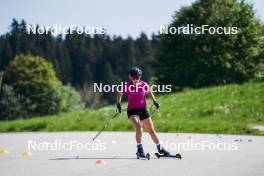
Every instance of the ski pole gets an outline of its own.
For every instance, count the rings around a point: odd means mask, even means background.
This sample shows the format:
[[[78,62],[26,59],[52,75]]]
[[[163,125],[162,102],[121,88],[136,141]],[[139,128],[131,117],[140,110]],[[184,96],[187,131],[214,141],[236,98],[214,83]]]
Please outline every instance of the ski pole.
[[[93,139],[93,141],[97,138],[104,129],[110,124],[113,119],[117,117],[119,113],[115,113],[112,117],[104,126],[97,134]]]

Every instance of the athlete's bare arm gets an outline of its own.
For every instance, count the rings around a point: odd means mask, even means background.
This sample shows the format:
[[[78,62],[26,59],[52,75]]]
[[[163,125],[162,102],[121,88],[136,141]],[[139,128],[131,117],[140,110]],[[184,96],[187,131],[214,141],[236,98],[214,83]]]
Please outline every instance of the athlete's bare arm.
[[[154,92],[149,91],[146,93],[151,99],[153,103],[155,101],[155,97],[153,93]]]

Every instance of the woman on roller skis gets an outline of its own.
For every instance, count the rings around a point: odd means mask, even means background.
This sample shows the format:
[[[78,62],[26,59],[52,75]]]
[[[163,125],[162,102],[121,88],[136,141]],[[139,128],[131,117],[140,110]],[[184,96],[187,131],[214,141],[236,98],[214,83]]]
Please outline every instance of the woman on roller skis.
[[[141,80],[142,72],[138,67],[132,67],[129,72],[129,82],[123,86],[123,90],[117,93],[117,99],[116,108],[118,113],[121,113],[121,100],[123,95],[126,94],[128,99],[127,114],[129,120],[133,126],[135,130],[136,134],[137,152],[137,156],[142,158],[146,158],[143,147],[142,142],[143,126],[145,128],[153,141],[156,145],[157,150],[160,155],[168,156],[171,154],[163,148],[161,145],[153,124],[150,113],[148,112],[146,103],[145,94],[149,96],[157,110],[161,106],[156,100],[154,95],[151,91],[148,84]]]

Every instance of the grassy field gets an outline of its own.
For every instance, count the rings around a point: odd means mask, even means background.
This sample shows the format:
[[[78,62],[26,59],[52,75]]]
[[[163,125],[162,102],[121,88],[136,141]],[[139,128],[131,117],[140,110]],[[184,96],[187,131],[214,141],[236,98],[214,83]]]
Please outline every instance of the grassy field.
[[[253,130],[250,126],[257,125],[264,125],[264,83],[248,83],[243,85],[232,85],[195,90],[186,90],[179,93],[174,93],[160,96],[156,99],[161,103],[161,108],[153,114],[154,123],[157,131],[162,132],[187,132],[210,133],[235,134],[245,134],[264,135],[264,131]],[[6,122],[0,122],[0,132],[39,131],[98,131],[115,112],[115,105],[96,109],[89,109],[79,112],[68,113],[50,116],[31,118],[33,119],[25,119]],[[109,131],[129,131],[133,130],[126,116],[126,112],[124,111],[113,122],[107,129]],[[150,112],[152,112],[152,106],[149,106]],[[124,110],[126,106],[124,103],[122,106]]]

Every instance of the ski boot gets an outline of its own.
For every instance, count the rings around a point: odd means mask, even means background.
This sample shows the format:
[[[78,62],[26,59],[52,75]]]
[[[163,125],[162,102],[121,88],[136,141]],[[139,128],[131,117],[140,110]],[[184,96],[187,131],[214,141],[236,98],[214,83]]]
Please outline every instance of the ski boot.
[[[169,152],[159,145],[157,146],[158,152],[159,153],[155,153],[155,156],[158,158],[164,157],[171,158],[175,158],[182,159],[181,155],[179,154],[173,155],[175,154],[170,154],[170,152]]]
[[[161,155],[168,156],[172,155],[166,150],[165,149],[165,148],[159,145],[158,147],[157,145],[158,153]]]
[[[138,159],[147,160],[145,159],[149,160],[150,158],[150,156],[148,152],[146,155],[143,149],[142,145],[136,147],[138,147],[137,150],[137,154],[136,152],[137,158]]]

